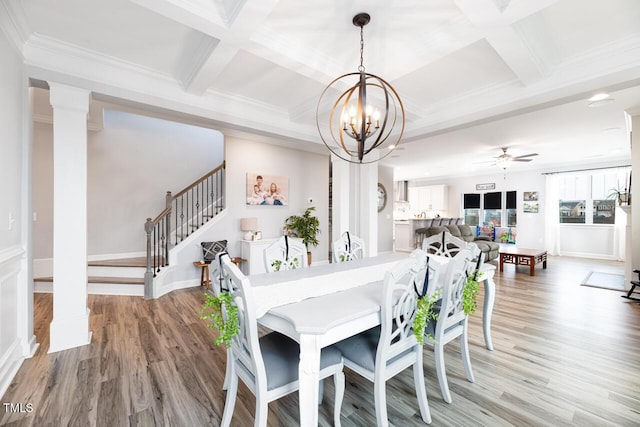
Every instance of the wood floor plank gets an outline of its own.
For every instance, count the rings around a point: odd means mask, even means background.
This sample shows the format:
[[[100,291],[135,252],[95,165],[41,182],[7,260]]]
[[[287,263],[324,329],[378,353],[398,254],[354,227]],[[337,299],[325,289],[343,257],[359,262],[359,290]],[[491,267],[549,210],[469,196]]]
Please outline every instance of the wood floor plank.
[[[425,379],[434,426],[530,426],[638,426],[640,419],[640,304],[622,299],[619,292],[579,286],[581,281],[590,271],[622,272],[622,263],[550,257],[547,270],[537,270],[534,278],[519,268],[496,273],[497,292],[492,328],[495,351],[485,349],[481,320],[483,291],[481,287],[478,311],[469,318],[470,350],[475,382],[467,382],[457,341],[445,345],[446,368],[453,404],[443,402],[436,376],[432,349],[425,348],[424,359]],[[221,389],[226,365],[226,350],[213,344],[216,334],[198,318],[203,299],[202,289],[191,287],[148,302],[139,297],[90,295],[88,301],[93,338],[90,345],[48,355],[50,323],[53,317],[51,294],[34,294],[34,330],[40,347],[34,357],[25,361],[1,401],[33,403],[33,413],[0,412],[0,426],[119,425],[152,426],[219,426],[226,393]],[[376,425],[372,384],[346,369],[346,389],[341,416],[343,427]],[[389,425],[406,427],[423,426],[413,388],[412,370],[408,369],[387,383]],[[269,405],[269,427],[298,425],[298,394],[292,394]],[[232,426],[252,426],[255,407],[254,395],[240,383]],[[323,404],[318,408],[320,426],[333,426],[333,383],[325,380]]]

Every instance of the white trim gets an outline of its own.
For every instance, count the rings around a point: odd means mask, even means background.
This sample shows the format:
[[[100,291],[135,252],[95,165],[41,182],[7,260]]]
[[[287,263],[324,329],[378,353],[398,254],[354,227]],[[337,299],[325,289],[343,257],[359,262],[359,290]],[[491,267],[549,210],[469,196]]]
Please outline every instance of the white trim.
[[[20,339],[16,339],[2,356],[0,359],[0,396],[4,395],[25,359],[22,355],[20,343]]]
[[[18,245],[0,251],[0,265],[3,264],[12,262],[23,256],[25,253],[25,249]]]

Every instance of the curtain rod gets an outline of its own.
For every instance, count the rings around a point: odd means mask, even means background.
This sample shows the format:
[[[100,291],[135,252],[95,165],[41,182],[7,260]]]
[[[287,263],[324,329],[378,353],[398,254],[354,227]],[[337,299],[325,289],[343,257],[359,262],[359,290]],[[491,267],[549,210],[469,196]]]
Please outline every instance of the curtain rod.
[[[622,165],[618,166],[602,167],[594,168],[578,169],[572,170],[553,172],[544,172],[540,174],[544,175],[560,174],[567,173],[582,172],[609,169],[615,169],[631,167],[631,165]]]

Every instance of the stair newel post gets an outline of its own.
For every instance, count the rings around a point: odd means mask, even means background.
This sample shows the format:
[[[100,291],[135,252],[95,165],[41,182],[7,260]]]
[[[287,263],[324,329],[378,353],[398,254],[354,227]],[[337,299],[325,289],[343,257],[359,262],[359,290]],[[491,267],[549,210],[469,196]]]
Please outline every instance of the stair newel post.
[[[169,208],[169,212],[167,213],[166,230],[166,244],[165,259],[169,260],[168,259],[168,249],[171,244],[170,233],[171,217],[172,205],[173,199],[171,191],[167,191],[166,196],[166,207]],[[177,237],[176,242],[177,244]]]
[[[149,299],[153,298],[153,279],[154,275],[151,258],[152,256],[152,241],[151,243],[152,236],[151,236],[154,226],[151,218],[147,218],[145,223],[146,243],[146,269],[144,277],[144,298]]]

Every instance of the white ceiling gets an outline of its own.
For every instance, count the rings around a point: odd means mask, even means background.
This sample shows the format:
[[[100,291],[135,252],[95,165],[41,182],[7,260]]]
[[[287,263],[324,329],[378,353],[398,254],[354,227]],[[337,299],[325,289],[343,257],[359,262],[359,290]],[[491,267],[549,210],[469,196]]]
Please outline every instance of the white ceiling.
[[[500,147],[507,146],[511,155],[539,153],[532,162],[513,165],[516,170],[566,167],[570,164],[630,162],[629,138],[623,110],[640,106],[640,1],[636,0],[107,0],[0,0],[0,27],[24,57],[29,75],[37,80],[51,80],[88,88],[100,99],[186,117],[223,130],[257,132],[267,142],[285,143],[303,149],[323,149],[315,124],[315,108],[322,89],[338,75],[356,71],[359,61],[359,29],[350,22],[357,12],[367,12],[373,17],[365,29],[364,63],[367,71],[385,78],[398,91],[408,114],[403,144],[382,163],[394,167],[396,180],[470,174],[496,170],[490,163],[480,163],[500,154]],[[614,101],[597,108],[589,108],[587,98],[600,91],[609,91]]]

